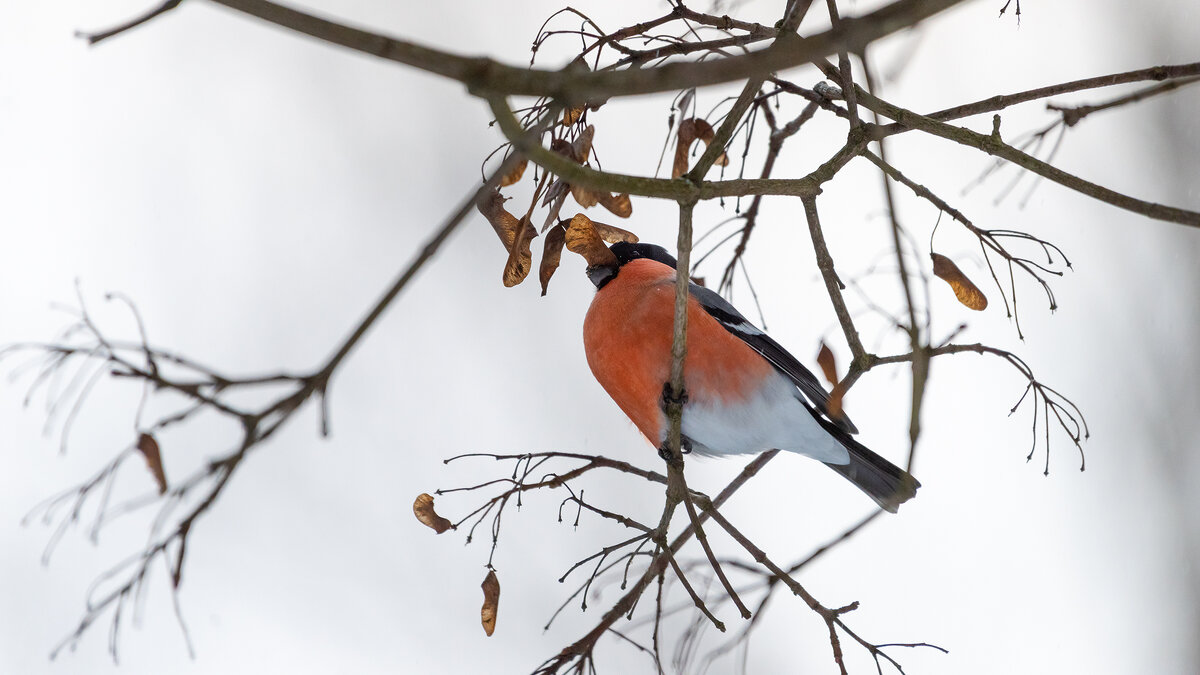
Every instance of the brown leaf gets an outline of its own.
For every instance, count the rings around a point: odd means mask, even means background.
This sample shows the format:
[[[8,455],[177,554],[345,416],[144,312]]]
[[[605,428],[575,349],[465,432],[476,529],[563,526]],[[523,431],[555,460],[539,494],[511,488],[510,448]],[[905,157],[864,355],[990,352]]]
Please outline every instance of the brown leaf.
[[[629,194],[613,195],[609,193],[581,186],[565,184],[560,177],[551,186],[543,200],[543,206],[561,195],[562,190],[569,189],[576,202],[585,209],[600,204],[619,217],[630,217],[632,210]],[[550,149],[580,164],[585,164],[589,157],[595,130],[593,125],[588,125],[571,143],[561,138],[556,138],[551,141]]]
[[[585,164],[589,158],[595,131],[593,125],[589,125],[579,133],[574,141],[568,141],[563,138],[554,138],[551,142],[550,149],[580,164]]]
[[[527,276],[531,269],[532,259],[531,242],[538,234],[530,221],[529,217],[523,217],[519,222],[521,227],[519,239],[509,252],[509,257],[503,273],[503,282],[506,287],[512,287],[522,282]]]
[[[582,163],[572,144],[567,140],[560,138],[554,138],[551,142],[550,149],[578,163]]]
[[[510,213],[504,208],[504,204],[507,200],[498,190],[494,190],[478,200],[476,205],[477,209],[490,223],[499,237],[506,250],[511,249],[515,236],[520,224],[519,219]]]
[[[577,122],[585,110],[585,106],[578,106],[574,107],[565,108],[562,121],[561,122],[562,126],[571,126]]]
[[[500,183],[501,187],[506,187],[517,183],[521,178],[527,167],[528,161],[523,155],[516,166],[509,172],[502,177]]]
[[[933,273],[948,283],[953,290],[960,303],[972,310],[979,311],[986,309],[988,302],[986,297],[983,293],[957,266],[954,262],[945,256],[935,253],[930,253],[933,264]]]
[[[426,493],[421,493],[415,500],[413,506],[414,513],[418,521],[431,528],[438,534],[445,532],[453,527],[451,521],[437,514],[434,509],[434,500],[432,496]]]
[[[623,218],[627,218],[631,216],[632,212],[632,207],[629,195],[627,194],[612,195],[607,193],[600,193],[598,196],[599,203],[616,216]]]
[[[640,240],[635,234],[621,228],[594,221],[591,221],[592,227],[605,243],[610,244],[621,242],[636,243]]]
[[[491,224],[509,253],[503,275],[504,285],[510,287],[520,283],[528,274],[531,268],[532,258],[530,243],[538,233],[527,218],[518,219],[504,208],[505,199],[497,189],[477,201],[477,208]]]
[[[817,362],[827,380],[832,385],[836,385],[838,381],[837,371],[835,358],[832,352],[822,340],[817,358]]]
[[[673,165],[672,178],[679,178],[688,172],[688,156],[692,143],[696,140],[702,140],[706,146],[711,143],[715,135],[714,131],[708,122],[699,118],[689,118],[680,123],[677,133],[677,142]],[[714,163],[725,167],[728,163],[728,157],[723,151]]]
[[[547,206],[553,201],[563,196],[570,188],[569,184],[564,181],[560,178],[557,178],[546,191],[540,206]]]
[[[835,357],[826,344],[822,341],[817,358],[818,363],[825,377],[833,387],[826,405],[826,409],[829,417],[834,420],[842,419],[843,413],[842,401],[844,394],[844,389],[838,377]]]
[[[589,208],[600,202],[600,197],[601,193],[596,192],[588,188],[575,185],[571,185],[571,192],[572,196],[579,205],[584,208]]]
[[[844,414],[843,405],[844,389],[842,383],[838,382],[833,387],[830,393],[826,406],[827,413],[830,418],[834,420],[840,420]]]
[[[494,570],[490,570],[481,585],[484,595],[484,600],[481,610],[481,622],[486,635],[490,637],[494,633],[497,616],[500,587],[497,576]]]
[[[167,490],[167,484],[159,446],[154,437],[147,433],[142,433],[137,442],[136,447],[143,456],[152,475],[158,487],[159,494],[165,494]]]
[[[542,296],[546,295],[549,281],[559,266],[562,252],[565,243],[566,227],[560,223],[549,230],[545,237],[543,254],[539,270],[539,277],[542,289]]]
[[[571,144],[578,162],[582,164],[587,162],[589,157],[595,130],[593,125],[588,125],[577,137]]]
[[[589,208],[597,204],[601,204],[608,210],[619,217],[626,218],[632,214],[632,208],[629,194],[614,195],[610,193],[591,189],[571,184],[571,193],[577,203],[584,208]]]
[[[596,229],[592,221],[586,216],[582,214],[577,214],[570,220],[566,229],[565,244],[567,249],[584,257],[589,266],[608,265],[616,265],[618,261],[615,256],[605,244],[603,239]]]

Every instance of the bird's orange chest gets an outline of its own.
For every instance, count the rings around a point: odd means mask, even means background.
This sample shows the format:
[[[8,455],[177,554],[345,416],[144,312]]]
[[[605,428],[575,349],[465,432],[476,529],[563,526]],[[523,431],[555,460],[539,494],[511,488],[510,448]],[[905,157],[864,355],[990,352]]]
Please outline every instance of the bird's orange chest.
[[[669,376],[674,316],[674,270],[655,261],[637,260],[624,265],[614,279],[597,292],[584,323],[584,342],[588,363],[595,377],[618,405],[652,443],[660,443],[666,426],[661,404],[663,387]],[[693,299],[688,300],[688,353],[684,363],[685,386],[689,397],[689,407],[729,404],[744,400],[759,389],[772,370],[770,364],[746,344],[726,330]]]

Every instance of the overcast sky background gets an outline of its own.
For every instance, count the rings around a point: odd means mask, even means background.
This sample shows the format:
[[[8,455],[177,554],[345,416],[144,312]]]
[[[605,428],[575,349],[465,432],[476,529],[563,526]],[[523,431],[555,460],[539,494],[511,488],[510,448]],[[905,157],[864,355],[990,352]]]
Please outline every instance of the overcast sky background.
[[[499,284],[504,252],[486,221],[474,215],[399,299],[333,381],[331,439],[319,440],[314,410],[306,409],[241,467],[220,503],[193,530],[180,598],[197,653],[191,661],[173,617],[163,571],[151,582],[142,628],[122,631],[119,669],[105,652],[107,621],[91,629],[75,654],[46,655],[76,624],[91,580],[144,543],[146,518],[119,521],[92,547],[83,528],[69,532],[48,567],[37,562],[50,530],[19,521],[40,500],[83,479],[132,439],[137,388],[105,383],[82,412],[63,457],[55,434],[43,437],[41,401],[21,410],[27,379],[0,381],[0,673],[525,672],[591,627],[612,592],[543,633],[541,626],[571,589],[554,582],[573,562],[627,534],[587,516],[576,531],[554,517],[561,494],[531,496],[525,510],[508,514],[495,563],[503,586],[497,634],[487,639],[477,623],[488,537],[464,549],[459,532],[435,537],[410,515],[415,494],[501,476],[508,468],[489,463],[442,466],[442,458],[469,451],[583,450],[655,467],[657,459],[590,376],[580,346],[581,322],[593,292],[577,257],[567,256],[544,299],[532,280],[512,290]],[[454,83],[301,38],[197,1],[96,49],[71,36],[131,17],[147,3],[115,1],[0,4],[0,343],[52,338],[69,320],[51,304],[73,304],[75,279],[102,325],[118,338],[137,335],[127,313],[102,302],[105,291],[121,291],[137,301],[153,342],[235,373],[307,369],[322,361],[479,176],[479,161],[500,142],[486,109]],[[964,339],[1020,350],[1042,379],[1075,399],[1092,423],[1086,473],[1063,435],[1052,432],[1051,476],[1042,477],[1042,451],[1027,465],[1029,409],[1005,416],[1025,384],[1001,364],[970,355],[935,362],[916,473],[924,486],[916,499],[807,570],[800,580],[831,607],[861,601],[849,623],[872,641],[938,643],[951,652],[898,652],[909,673],[1193,673],[1199,669],[1200,542],[1198,370],[1200,232],[1131,215],[1046,183],[1019,209],[1028,181],[998,208],[991,204],[1012,170],[963,197],[961,189],[988,164],[980,155],[907,133],[891,146],[892,162],[987,226],[1027,229],[1063,247],[1076,269],[1053,283],[1061,308],[1051,315],[1030,283],[1020,288],[1026,342],[1019,342],[992,285],[988,312],[968,315],[942,286],[931,288],[937,335],[969,320]],[[907,70],[884,90],[896,102],[923,111],[1086,76],[1196,60],[1200,7],[1188,0],[1024,2],[1022,22],[996,18],[1000,0],[970,3],[878,49],[879,67],[915,45]],[[1054,163],[1103,185],[1154,201],[1200,210],[1200,89],[1093,116],[1070,132]],[[870,503],[827,470],[799,457],[780,457],[729,505],[728,515],[779,561],[796,560],[870,511]],[[820,337],[838,337],[797,202],[768,201],[747,258],[771,333],[803,360],[813,359]],[[529,43],[557,3],[389,3],[363,0],[304,4],[353,22],[448,49],[527,64]],[[842,278],[862,276],[888,249],[877,172],[857,159],[819,200],[829,244]],[[750,655],[751,672],[835,672],[823,624],[797,601],[775,599]],[[609,104],[591,118],[606,169],[653,172],[670,99],[658,96]],[[864,377],[847,402],[867,445],[899,462],[906,446],[907,378],[898,370]],[[160,436],[169,479],[227,451],[236,430],[212,416]],[[775,175],[800,176],[840,143],[841,126],[814,122],[788,148]],[[658,514],[662,492],[626,480],[588,482],[589,497],[648,521]],[[674,242],[672,206],[637,198],[627,226],[648,241]],[[667,3],[608,2],[578,5],[609,30],[657,15]],[[979,282],[988,277],[974,246],[943,221],[936,244]],[[692,485],[713,494],[743,464],[733,460],[689,463]],[[646,657],[613,640],[600,651],[607,673],[648,668]],[[1006,139],[1049,120],[1036,102],[1003,114]],[[922,243],[937,213],[903,194],[900,213]],[[118,489],[130,497],[153,489],[148,476],[130,461]],[[700,232],[731,213],[707,203],[696,214]],[[437,504],[450,517],[468,512],[478,501],[446,497]],[[782,2],[757,2],[746,15],[771,24]],[[882,353],[902,344],[874,329],[863,338]],[[1057,98],[1066,103],[1097,102],[1126,89]],[[870,660],[850,647],[853,672],[875,672]],[[727,92],[721,88],[699,94],[703,111]],[[979,132],[991,129],[987,116],[963,122]],[[789,73],[801,84],[818,81],[812,70]],[[755,317],[747,294],[734,302]],[[723,260],[700,272],[718,278]]]

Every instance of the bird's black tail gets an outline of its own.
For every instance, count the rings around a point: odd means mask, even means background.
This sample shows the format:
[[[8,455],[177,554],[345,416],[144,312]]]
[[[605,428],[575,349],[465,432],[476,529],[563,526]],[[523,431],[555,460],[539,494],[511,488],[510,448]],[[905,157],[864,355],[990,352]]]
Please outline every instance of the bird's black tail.
[[[849,463],[840,465],[827,463],[829,467],[847,479],[871,498],[881,507],[890,512],[895,513],[899,505],[913,497],[920,484],[913,476],[859,443],[846,432],[823,419],[819,419],[828,430],[849,452]]]

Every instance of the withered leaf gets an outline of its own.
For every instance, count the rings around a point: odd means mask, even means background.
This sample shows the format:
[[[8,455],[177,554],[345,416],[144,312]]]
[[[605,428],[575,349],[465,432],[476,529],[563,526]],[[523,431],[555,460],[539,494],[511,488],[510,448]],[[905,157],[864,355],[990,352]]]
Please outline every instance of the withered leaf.
[[[588,125],[576,138],[571,145],[577,161],[582,164],[587,162],[590,155],[595,130],[593,125]]]
[[[822,341],[818,355],[817,360],[823,374],[833,387],[826,404],[826,409],[829,417],[834,420],[839,420],[844,415],[842,401],[844,394],[844,389],[838,377],[835,357],[826,344]]]
[[[571,193],[577,203],[584,208],[589,208],[597,204],[601,204],[608,210],[619,217],[626,218],[632,214],[632,207],[629,195],[625,194],[614,195],[610,193],[591,189],[571,184]]]
[[[566,230],[565,243],[567,249],[584,257],[589,266],[606,265],[617,265],[616,256],[609,249],[589,218],[582,214],[577,214],[570,220]]]
[[[957,266],[952,260],[938,253],[930,253],[933,264],[933,273],[950,285],[960,303],[972,310],[979,311],[986,309],[988,302],[984,294]]]
[[[622,194],[614,195],[606,193],[600,193],[598,196],[599,203],[616,216],[623,218],[627,218],[631,216],[632,212],[632,207],[630,198],[628,194]]]
[[[550,149],[578,163],[582,163],[570,141],[560,138],[554,138],[551,142]]]
[[[564,111],[563,117],[561,122],[562,126],[570,126],[576,123],[582,115],[585,110],[585,106],[577,106],[566,108]]]
[[[589,208],[600,202],[601,193],[596,192],[588,188],[575,185],[571,185],[571,195],[579,205],[584,208]]]
[[[413,506],[413,511],[418,521],[434,530],[438,534],[445,532],[453,527],[451,521],[437,514],[434,509],[434,500],[432,496],[426,493],[421,493],[415,500]]]
[[[476,204],[477,209],[490,223],[499,237],[506,250],[511,248],[520,224],[519,219],[507,211],[504,207],[506,199],[498,190],[494,190],[486,195],[480,197]]]
[[[539,277],[542,290],[541,295],[546,296],[549,281],[559,266],[562,252],[565,243],[566,227],[560,223],[549,230],[545,237],[543,254],[539,270]]]
[[[493,227],[509,254],[503,274],[504,285],[510,287],[520,283],[528,274],[531,268],[532,256],[530,245],[533,238],[538,235],[528,218],[518,219],[504,208],[505,199],[497,189],[477,200],[477,208]]]
[[[699,118],[689,118],[680,123],[677,133],[677,142],[673,165],[672,178],[679,178],[688,172],[688,154],[694,140],[702,140],[706,146],[711,143],[715,135],[714,131],[708,122]],[[723,151],[714,163],[725,167],[728,163],[728,157]]]
[[[484,596],[484,600],[481,610],[481,622],[486,635],[490,637],[494,633],[497,616],[500,587],[495,570],[490,570],[481,585]]]
[[[605,243],[610,244],[620,242],[637,243],[639,240],[635,234],[621,228],[594,221],[591,221],[592,227]]]
[[[137,441],[136,448],[142,454],[158,488],[159,494],[165,494],[167,490],[167,482],[161,456],[160,448],[154,437],[147,433],[142,433]]]
[[[541,206],[546,206],[556,199],[563,197],[570,188],[569,184],[559,178],[554,181],[546,191],[542,201]]]
[[[500,183],[501,187],[506,187],[517,183],[523,175],[527,167],[528,161],[523,155],[519,160],[516,166],[502,177]]]
[[[827,381],[832,385],[836,385],[838,381],[837,371],[835,358],[832,352],[822,340],[817,358],[817,362],[821,369]]]
[[[527,276],[531,269],[532,259],[531,242],[538,234],[527,215],[519,221],[519,240],[509,249],[509,256],[503,274],[503,282],[506,287],[512,287],[522,282]]]
[[[612,213],[620,217],[629,217],[632,212],[632,205],[628,194],[615,195],[581,186],[567,184],[560,178],[553,183],[543,199],[542,206],[547,205],[568,189],[575,200],[581,207],[586,208],[601,204]],[[595,131],[594,126],[588,125],[571,143],[559,137],[551,140],[550,149],[580,164],[585,164],[589,158]]]
[[[595,131],[593,125],[589,125],[579,133],[574,141],[568,141],[563,138],[554,138],[551,142],[550,149],[580,164],[585,164],[589,158]]]
[[[843,406],[844,390],[842,383],[838,382],[833,387],[830,393],[826,406],[827,413],[830,418],[836,421],[841,419],[844,414]]]

